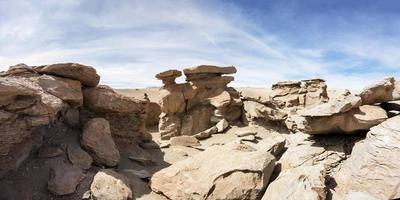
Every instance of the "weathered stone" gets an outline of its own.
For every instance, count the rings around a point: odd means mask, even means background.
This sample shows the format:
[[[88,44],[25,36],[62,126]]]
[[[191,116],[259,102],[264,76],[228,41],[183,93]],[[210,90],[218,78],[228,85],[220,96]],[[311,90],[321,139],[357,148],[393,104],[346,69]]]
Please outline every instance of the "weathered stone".
[[[394,100],[393,97],[393,93],[395,86],[395,81],[393,77],[389,77],[373,85],[367,87],[363,89],[363,91],[358,95],[361,97],[363,106],[364,105],[372,105],[376,103],[379,103]]]
[[[31,67],[26,65],[26,64],[21,63],[13,66],[10,66],[6,73],[5,74],[0,76],[17,76],[30,78],[29,77],[39,76],[39,74]]]
[[[173,70],[169,70],[156,74],[156,78],[163,81],[164,84],[167,85],[175,84],[175,79],[181,76],[182,74],[182,72],[178,70],[174,69]]]
[[[9,104],[14,101],[15,97],[20,96],[31,96],[38,95],[38,91],[28,87],[25,83],[28,82],[21,79],[13,78],[0,78],[0,106],[8,105]]]
[[[93,67],[83,65],[76,63],[62,63],[58,64],[55,64],[43,66],[36,67],[33,69],[39,72],[39,73],[53,75],[80,81],[84,86],[93,87],[97,86],[99,82],[100,78],[96,71]]]
[[[220,120],[215,126],[217,127],[217,132],[220,133],[224,132],[228,127],[229,126],[229,122],[225,119]]]
[[[181,120],[178,115],[173,114],[169,114],[167,115],[163,113],[160,117],[159,127],[159,131],[161,135],[161,139],[168,139],[175,136],[179,136],[180,135],[181,125]]]
[[[59,195],[66,195],[75,192],[77,186],[81,181],[84,177],[84,173],[83,172],[80,168],[70,165],[62,165],[56,167],[52,169],[51,178],[48,182],[47,186],[48,190],[54,194]]]
[[[148,107],[146,113],[146,122],[145,122],[147,127],[158,125],[160,119],[161,109],[159,104],[153,102],[149,102],[148,105]]]
[[[317,200],[321,200],[326,199],[327,190],[325,187],[325,173],[323,167],[318,165],[311,167],[300,167],[288,170],[281,173],[274,181],[270,183],[262,199],[263,200],[277,200],[298,199]]]
[[[92,157],[86,152],[79,147],[80,146],[70,145],[72,146],[68,146],[67,153],[68,151],[68,157],[70,161],[73,165],[78,167],[82,169],[88,169],[90,168],[93,161]]]
[[[344,133],[353,133],[360,130],[368,130],[372,127],[382,122],[387,119],[387,115],[386,111],[377,106],[365,105],[358,108],[353,109],[344,113],[334,114],[330,116],[313,116],[314,112],[311,112],[309,115],[307,112],[303,113],[306,123],[304,132],[311,134],[321,134]]]
[[[235,133],[235,135],[239,137],[242,137],[250,135],[257,135],[257,132],[256,131],[246,130],[242,130]]]
[[[244,101],[243,109],[244,109],[246,117],[249,121],[252,121],[258,119],[264,119],[272,121],[281,121],[286,119],[287,115],[287,114],[279,110],[275,109],[254,101]]]
[[[356,143],[353,148],[351,156],[342,165],[341,170],[333,175],[333,176],[338,186],[334,189],[339,193],[345,194],[351,191],[363,192],[373,197],[380,199],[395,199],[400,198],[400,189],[399,185],[400,181],[400,166],[398,165],[400,152],[399,144],[400,138],[400,116],[396,116],[372,128],[367,134],[365,139]]]
[[[125,173],[131,174],[138,177],[138,178],[145,179],[150,178],[151,176],[151,175],[148,171],[144,170],[136,170],[130,169],[126,169],[122,171],[125,175]]]
[[[193,136],[178,136],[170,139],[170,145],[173,146],[200,146],[200,144],[198,140]]]
[[[47,75],[43,75],[43,76],[38,77],[38,84],[47,92],[59,98],[68,103],[72,106],[74,107],[78,107],[82,105],[83,101],[83,97],[81,87],[81,83],[78,81],[73,80],[64,78],[56,77]]]
[[[129,179],[123,175],[116,172],[110,169],[103,169],[98,172],[94,177],[93,181],[90,187],[91,192],[93,199],[104,200],[127,200],[132,199],[132,191],[129,184]]]
[[[185,75],[192,74],[201,74],[205,73],[212,74],[231,74],[236,73],[236,69],[234,66],[228,67],[221,67],[210,65],[200,65],[200,66],[188,68],[184,69],[183,71]]]
[[[82,136],[81,143],[85,149],[87,149],[92,156],[95,162],[109,166],[115,166],[119,163],[120,155],[111,135],[110,126],[107,120],[100,118],[95,118],[90,120],[84,125]]]
[[[148,158],[145,156],[129,156],[128,158],[133,161],[138,163],[144,166],[152,166],[156,164],[155,161],[151,160],[153,159]]]
[[[217,133],[218,131],[217,127],[215,126],[212,127],[208,129],[198,133],[192,136],[199,140],[207,139],[208,138],[212,136],[210,135]]]
[[[76,108],[69,108],[64,112],[63,116],[64,122],[68,125],[72,127],[80,127],[80,113],[78,109]]]
[[[229,144],[222,146],[214,146],[207,149],[203,152],[197,154],[192,157],[178,162],[154,174],[151,179],[151,187],[154,192],[161,193],[170,199],[256,199],[267,185],[275,164],[275,159],[271,154],[255,150],[245,145],[235,144]]]

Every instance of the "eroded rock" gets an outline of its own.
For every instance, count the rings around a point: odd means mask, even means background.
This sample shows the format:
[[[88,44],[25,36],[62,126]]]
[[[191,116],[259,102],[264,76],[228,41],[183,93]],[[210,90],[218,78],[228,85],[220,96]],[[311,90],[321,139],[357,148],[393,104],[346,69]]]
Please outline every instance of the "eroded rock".
[[[132,199],[132,191],[129,184],[129,179],[123,175],[116,172],[110,169],[103,169],[98,172],[94,177],[93,181],[90,187],[91,192],[93,199],[104,200],[128,200]]]
[[[84,173],[83,172],[80,168],[70,165],[63,165],[55,167],[53,170],[52,168],[51,178],[48,182],[47,189],[54,194],[59,195],[65,195],[73,193],[76,189],[77,186],[81,181],[84,177]]]

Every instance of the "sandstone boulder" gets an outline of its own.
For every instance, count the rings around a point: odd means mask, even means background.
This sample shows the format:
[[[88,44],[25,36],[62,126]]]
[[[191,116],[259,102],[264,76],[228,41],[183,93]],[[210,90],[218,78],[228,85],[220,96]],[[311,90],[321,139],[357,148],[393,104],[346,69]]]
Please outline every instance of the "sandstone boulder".
[[[185,75],[192,74],[201,74],[205,73],[214,74],[231,74],[236,73],[237,69],[233,66],[227,67],[221,67],[210,65],[200,65],[200,66],[188,68],[184,69],[183,71]]]
[[[63,165],[55,167],[53,170],[52,168],[51,178],[48,182],[48,190],[54,194],[59,195],[63,195],[70,194],[74,192],[75,192],[77,186],[81,181],[84,177],[84,173],[83,172],[80,168],[70,165]]]
[[[90,187],[91,193],[93,198],[97,200],[128,200],[132,199],[132,191],[129,184],[129,179],[123,175],[116,172],[110,169],[103,169],[98,172],[94,177],[93,181]]]
[[[379,199],[395,199],[400,198],[400,189],[399,185],[400,181],[400,166],[398,165],[400,152],[399,146],[400,134],[400,116],[396,116],[372,128],[367,134],[365,139],[356,143],[353,148],[351,157],[344,162],[340,171],[334,174],[334,178],[338,186],[335,189],[338,193],[345,194],[350,191],[362,192]]]
[[[373,85],[367,87],[363,89],[363,91],[358,95],[360,96],[362,100],[362,104],[367,105],[372,105],[376,103],[386,102],[389,101],[396,100],[400,99],[400,92],[399,94],[400,88],[400,83],[396,82],[394,78],[393,77],[389,77]]]
[[[154,174],[151,179],[151,186],[152,190],[165,196],[170,199],[256,199],[259,194],[267,185],[275,164],[275,159],[271,154],[255,150],[249,146],[237,144],[229,144],[222,146],[214,146],[207,149],[203,152],[197,154],[192,157],[178,162]]]
[[[1,76],[13,76],[28,77],[26,78],[38,76],[40,75],[31,67],[26,65],[26,64],[21,63],[13,66],[10,66],[6,73],[5,74]]]
[[[110,126],[107,120],[102,118],[95,118],[88,121],[84,126],[81,141],[81,143],[85,149],[89,151],[93,158],[95,162],[109,166],[115,166],[119,163],[120,155],[111,135]]]
[[[288,170],[281,173],[274,181],[270,183],[262,199],[263,200],[295,200],[300,199],[315,200],[319,200],[326,199],[327,190],[325,187],[325,175],[324,168],[319,165],[311,167],[299,167]]]
[[[343,133],[353,133],[360,130],[368,130],[372,127],[382,122],[388,118],[386,111],[378,106],[364,105],[362,106],[343,113],[328,115],[324,111],[318,112],[313,111],[307,112],[307,111],[302,114],[305,120],[305,132],[311,134],[320,134]]]
[[[164,84],[166,85],[175,84],[175,79],[181,76],[182,74],[182,72],[178,70],[174,69],[173,70],[169,70],[156,74],[156,78],[163,81],[163,85]]]
[[[40,73],[43,74],[47,74],[71,79],[80,81],[84,86],[93,87],[97,86],[99,82],[100,78],[96,71],[93,67],[83,65],[76,63],[62,63],[58,64],[54,64],[36,67],[34,69]]]
[[[243,106],[243,110],[244,108],[245,115],[248,121],[253,121],[259,119],[263,119],[271,121],[281,121],[286,119],[287,115],[287,114],[277,109],[272,108],[260,103],[253,101],[244,101]]]

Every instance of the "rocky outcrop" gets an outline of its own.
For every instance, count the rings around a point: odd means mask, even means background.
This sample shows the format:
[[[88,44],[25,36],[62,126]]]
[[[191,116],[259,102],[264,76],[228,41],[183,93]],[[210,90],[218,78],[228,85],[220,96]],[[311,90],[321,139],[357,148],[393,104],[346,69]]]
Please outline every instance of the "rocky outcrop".
[[[382,123],[372,128],[367,134],[366,139],[356,143],[352,151],[351,157],[344,162],[340,171],[334,174],[334,178],[337,185],[335,189],[336,198],[339,199],[347,193],[351,191],[362,192],[379,199],[395,199],[400,198],[400,189],[399,185],[400,181],[400,171],[399,160],[400,150],[399,146],[400,134],[400,115],[389,119]]]
[[[106,119],[100,118],[95,118],[88,121],[84,126],[82,136],[81,143],[91,154],[95,162],[109,166],[115,166],[119,163],[120,155],[111,135],[110,125]]]
[[[34,67],[34,70],[42,74],[47,74],[62,77],[79,81],[85,86],[90,87],[96,87],[98,84],[100,80],[100,76],[96,73],[96,70],[92,67],[83,65],[76,63],[61,63],[57,64],[54,64],[42,66]]]
[[[132,141],[139,142],[142,137],[146,134],[145,125],[146,112],[148,100],[146,99],[138,99],[127,97],[117,93],[108,86],[101,85],[94,88],[84,88],[83,92],[84,102],[84,106],[81,110],[80,114],[81,124],[85,124],[89,120],[93,118],[105,118],[110,124],[111,132],[115,137],[126,138]]]
[[[116,172],[110,169],[101,170],[94,176],[93,181],[90,187],[91,194],[93,199],[100,200],[128,200],[132,199],[132,191],[129,184],[129,179],[123,175]]]
[[[175,79],[181,75],[181,72],[177,70],[170,70],[157,74],[156,78],[162,80],[165,85],[160,90],[160,101],[161,111],[159,127],[162,139],[168,139],[175,136],[186,135],[194,135],[211,127],[217,122],[223,119],[230,121],[237,120],[241,115],[241,111],[242,103],[239,99],[238,92],[232,88],[228,88],[227,84],[233,80],[233,76],[224,76],[222,75],[236,73],[235,67],[222,67],[206,65],[202,65],[196,67],[184,69],[184,73],[186,77],[186,83],[180,84],[175,83]]]
[[[262,151],[257,151],[249,146],[237,144],[229,144],[222,146],[214,146],[209,148],[203,152],[185,160],[179,162],[154,174],[151,180],[151,186],[152,190],[165,196],[169,199],[250,199],[256,199],[267,185],[275,164],[275,158],[269,153]]]

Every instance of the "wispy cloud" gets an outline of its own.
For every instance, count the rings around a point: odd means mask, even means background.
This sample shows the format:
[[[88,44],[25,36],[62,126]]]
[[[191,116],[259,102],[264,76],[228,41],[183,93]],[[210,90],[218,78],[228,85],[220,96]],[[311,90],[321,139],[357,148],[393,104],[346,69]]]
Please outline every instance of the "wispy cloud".
[[[273,83],[280,80],[319,77],[326,78],[332,87],[359,88],[386,75],[400,75],[396,70],[400,60],[398,43],[389,37],[379,37],[375,34],[356,36],[363,26],[353,31],[337,30],[342,32],[337,36],[332,35],[324,40],[319,31],[322,22],[315,18],[315,23],[309,24],[309,31],[305,33],[299,32],[298,37],[306,42],[296,41],[296,33],[280,32],[274,29],[280,24],[263,24],[253,17],[248,15],[242,6],[231,3],[210,1],[127,1],[67,0],[62,2],[54,0],[12,1],[0,1],[0,70],[6,70],[8,65],[23,62],[31,65],[71,61],[96,66],[102,78],[102,83],[121,88],[143,87],[161,85],[154,77],[155,73],[172,68],[182,69],[189,66],[204,64],[235,65],[238,69],[233,86],[248,86],[269,87]],[[273,12],[264,14],[269,20],[282,18],[291,24],[305,25],[295,21],[296,14],[293,7],[286,7],[282,15]],[[367,71],[351,71],[363,67],[374,68]],[[329,58],[330,52],[342,55],[337,58]],[[339,22],[347,26],[348,22]],[[371,63],[379,65],[371,67]]]

